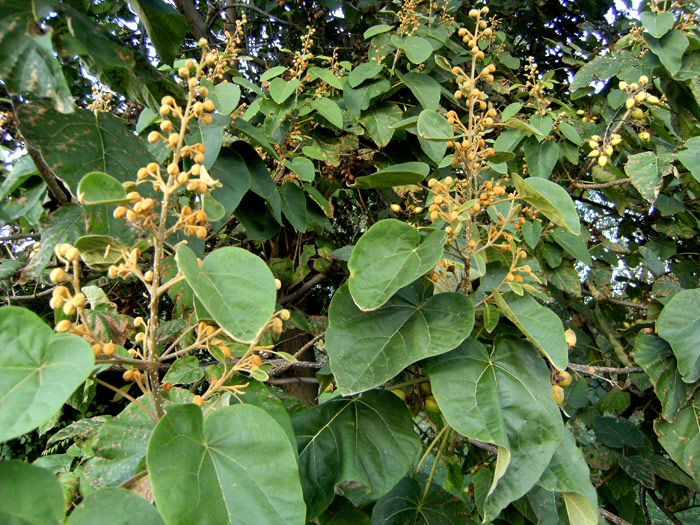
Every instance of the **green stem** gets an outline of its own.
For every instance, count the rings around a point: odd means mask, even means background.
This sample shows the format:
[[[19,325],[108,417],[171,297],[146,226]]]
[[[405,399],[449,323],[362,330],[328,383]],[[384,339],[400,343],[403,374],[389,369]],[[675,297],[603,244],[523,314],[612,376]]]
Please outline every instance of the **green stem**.
[[[433,465],[422,496],[420,501],[419,506],[422,506],[427,496],[439,464],[441,456],[450,439],[452,435],[452,429],[446,425],[442,430],[449,429],[449,431],[445,433],[445,435],[436,455],[435,460]]]
[[[442,430],[438,433],[434,439],[427,448],[420,460],[416,468],[416,473],[418,472],[427,458],[428,455],[442,435],[444,433],[450,428],[449,425],[445,425]]]

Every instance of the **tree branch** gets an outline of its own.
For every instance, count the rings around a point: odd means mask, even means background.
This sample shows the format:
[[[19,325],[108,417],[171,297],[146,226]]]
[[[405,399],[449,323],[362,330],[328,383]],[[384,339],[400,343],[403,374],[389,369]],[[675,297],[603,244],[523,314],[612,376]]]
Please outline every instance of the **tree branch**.
[[[617,525],[631,525],[630,523],[623,519],[615,515],[603,508],[599,506],[599,511],[600,515],[609,521]]]
[[[593,375],[601,373],[614,374],[627,374],[642,373],[645,371],[641,368],[635,367],[620,368],[610,367],[599,367],[573,363],[569,363],[568,368],[580,373],[587,375]]]
[[[669,509],[665,507],[663,503],[656,495],[653,490],[646,490],[647,493],[652,499],[659,509],[661,509],[668,518],[676,525],[683,525],[683,523],[679,520],[675,516]]]
[[[305,283],[298,289],[290,294],[287,295],[280,298],[278,302],[283,305],[292,301],[301,295],[305,293],[315,286],[327,277],[324,273],[319,273],[314,276]]]
[[[590,184],[577,182],[572,182],[571,185],[575,188],[583,189],[587,190],[592,189],[603,189],[620,185],[630,183],[632,178],[624,178],[621,179],[604,183],[594,183]]]
[[[192,34],[197,40],[204,38],[211,44],[216,43],[215,39],[208,29],[206,23],[203,19],[192,0],[173,0],[177,9],[185,18]]]
[[[62,204],[68,203],[71,201],[70,197],[66,194],[55,176],[51,171],[40,152],[35,148],[29,145],[29,143],[25,140],[25,145],[29,155],[32,159],[40,175],[47,185],[50,192],[57,201]]]

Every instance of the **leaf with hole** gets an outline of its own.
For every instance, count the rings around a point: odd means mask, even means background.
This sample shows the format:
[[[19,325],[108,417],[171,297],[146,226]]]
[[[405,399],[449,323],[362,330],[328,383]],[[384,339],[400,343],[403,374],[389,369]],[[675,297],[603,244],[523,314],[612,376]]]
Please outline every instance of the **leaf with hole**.
[[[420,440],[413,427],[410,413],[404,403],[392,393],[384,390],[375,390],[350,398],[334,398],[314,407],[306,409],[294,415],[292,419],[299,453],[299,468],[307,509],[307,519],[312,519],[320,514],[333,500],[335,486],[344,481],[358,482],[370,488],[374,497],[380,497],[389,492],[410,469],[420,449]]]

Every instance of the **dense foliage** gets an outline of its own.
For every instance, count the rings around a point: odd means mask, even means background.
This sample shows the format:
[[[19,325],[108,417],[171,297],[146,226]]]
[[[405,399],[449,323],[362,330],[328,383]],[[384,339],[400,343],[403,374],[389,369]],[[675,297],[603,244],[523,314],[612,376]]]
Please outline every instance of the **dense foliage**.
[[[0,522],[110,523],[138,515],[138,523],[599,523],[681,522],[691,516],[700,487],[700,403],[695,392],[700,377],[700,218],[700,43],[693,2],[643,2],[639,12],[618,11],[612,1],[538,2],[499,0],[465,5],[455,0],[242,2],[179,0],[7,0],[0,2],[0,66],[3,152],[0,283],[6,304],[0,312]]]

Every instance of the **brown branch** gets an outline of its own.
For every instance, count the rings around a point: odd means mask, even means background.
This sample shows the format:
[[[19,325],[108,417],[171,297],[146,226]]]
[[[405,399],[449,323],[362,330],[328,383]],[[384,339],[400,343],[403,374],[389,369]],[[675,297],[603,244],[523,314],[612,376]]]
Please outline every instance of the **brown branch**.
[[[6,300],[11,302],[20,301],[27,301],[32,300],[50,295],[53,291],[55,287],[30,295],[7,295]]]
[[[193,1],[191,0],[174,0],[175,6],[180,13],[184,15],[191,32],[195,39],[205,38],[210,44],[214,44],[216,41],[215,39],[208,29],[206,23],[197,9]]]
[[[642,373],[645,371],[641,368],[635,367],[618,368],[614,367],[603,367],[584,365],[583,364],[569,363],[567,368],[586,375],[593,375],[602,373],[611,374],[629,374]]]
[[[674,514],[669,509],[664,506],[662,501],[657,497],[653,490],[646,489],[646,492],[652,499],[655,503],[659,509],[661,509],[668,518],[676,525],[683,525],[681,521],[676,518]]]
[[[643,310],[647,310],[649,306],[645,305],[622,300],[607,296],[601,293],[599,294],[594,294],[584,289],[582,291],[583,295],[593,297],[597,300],[601,300],[634,309]]]
[[[299,31],[303,33],[304,29],[300,26],[292,22],[283,20],[273,15],[254,5],[234,2],[227,2],[225,6],[221,10],[223,11],[238,7],[251,10],[263,15],[267,17],[271,20],[280,24],[284,25],[288,25],[293,27]]]
[[[284,296],[278,300],[279,304],[283,305],[288,303],[307,292],[327,277],[324,273],[319,273],[311,278],[298,289],[290,294]]]
[[[317,342],[325,337],[325,333],[316,336],[306,343],[298,350],[294,354],[294,358],[299,358],[304,352],[310,348]],[[288,370],[294,363],[284,360],[283,363],[268,373],[271,378],[272,377],[278,376]]]
[[[32,159],[40,175],[47,185],[50,192],[57,201],[61,204],[65,204],[71,201],[70,196],[66,195],[61,185],[46,163],[38,149],[33,147],[25,140],[25,145],[29,155]]]
[[[589,183],[572,182],[571,185],[575,188],[588,190],[591,189],[603,189],[620,185],[630,183],[632,178],[624,178],[621,179],[604,183],[595,183],[587,184]]]
[[[623,519],[615,515],[603,508],[599,506],[599,511],[600,515],[609,521],[616,525],[631,525],[630,523]]]
[[[30,233],[28,234],[17,234],[9,235],[4,237],[0,237],[0,242],[7,242],[17,240],[31,239],[35,239],[40,238],[40,233]]]

